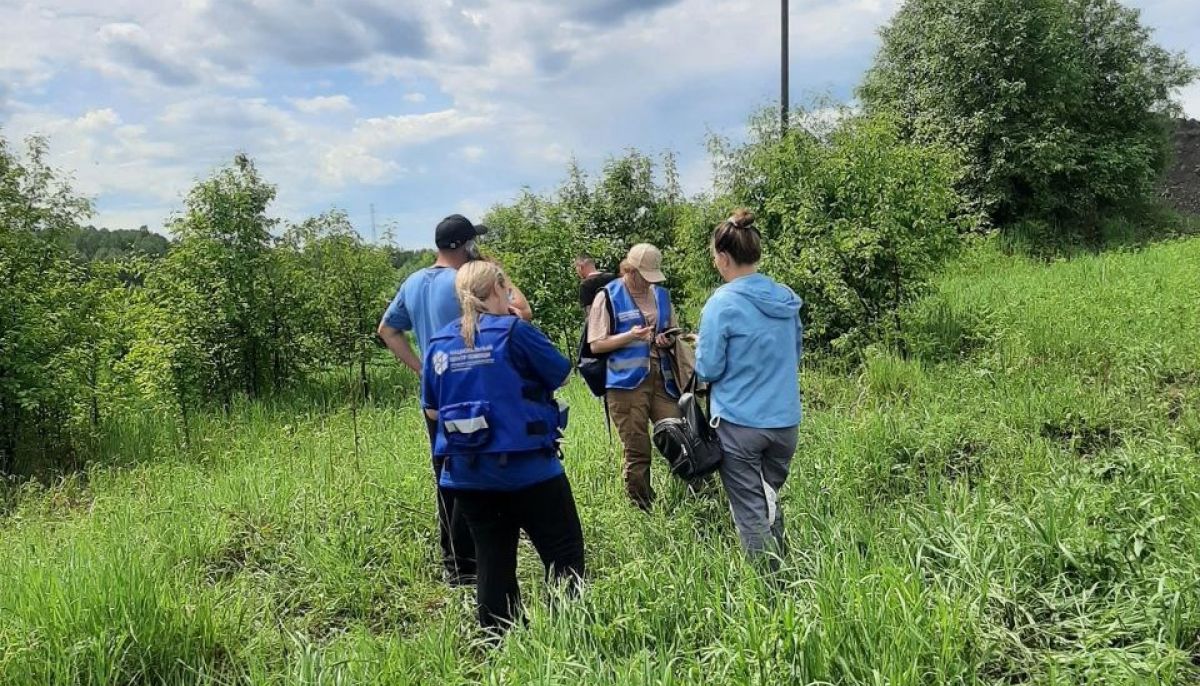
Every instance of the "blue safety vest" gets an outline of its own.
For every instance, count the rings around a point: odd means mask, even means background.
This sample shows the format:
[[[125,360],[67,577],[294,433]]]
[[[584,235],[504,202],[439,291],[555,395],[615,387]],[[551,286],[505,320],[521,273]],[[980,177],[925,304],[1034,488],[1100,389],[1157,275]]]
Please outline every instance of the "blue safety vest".
[[[649,373],[651,361],[651,342],[637,342],[609,352],[607,362],[607,389],[635,389],[643,382]],[[618,278],[605,286],[614,319],[612,323],[612,334],[624,333],[635,327],[646,325],[646,319],[622,281]],[[655,298],[657,313],[655,335],[665,330],[670,320],[672,308],[667,290],[651,284]],[[659,356],[659,362],[667,392],[673,397],[680,397],[670,362],[664,351]]]
[[[538,451],[555,454],[561,428],[565,428],[566,410],[560,408],[551,390],[521,376],[510,360],[510,343],[512,330],[518,320],[515,316],[481,317],[474,347],[468,348],[461,334],[461,320],[446,327],[431,339],[429,351],[437,392],[438,429],[433,451],[436,456],[469,455],[505,455]]]

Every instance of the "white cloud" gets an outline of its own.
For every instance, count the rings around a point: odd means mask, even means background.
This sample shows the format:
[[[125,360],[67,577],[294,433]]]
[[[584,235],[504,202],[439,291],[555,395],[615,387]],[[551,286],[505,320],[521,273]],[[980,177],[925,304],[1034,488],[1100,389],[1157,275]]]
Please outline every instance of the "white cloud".
[[[476,163],[483,159],[487,151],[482,146],[472,145],[468,145],[459,149],[460,156],[466,161],[470,163]]]
[[[88,132],[109,129],[114,127],[120,123],[120,118],[115,111],[110,108],[94,110],[89,111],[76,120],[75,124],[80,131]]]
[[[296,110],[309,114],[330,113],[352,111],[354,106],[349,97],[343,94],[327,96],[318,96],[310,98],[286,98]]]
[[[148,207],[173,207],[194,181],[242,150],[254,157],[265,177],[278,184],[282,208],[333,202],[349,189],[461,172],[463,160],[480,166],[504,160],[503,175],[481,174],[478,189],[455,183],[462,193],[497,198],[557,174],[574,153],[593,160],[632,142],[614,137],[617,130],[642,131],[647,99],[701,77],[720,89],[720,75],[775,68],[774,40],[739,40],[737,50],[720,50],[730,35],[765,36],[777,20],[777,8],[748,0],[612,0],[571,3],[474,0],[469,3],[366,0],[314,0],[298,10],[282,0],[262,0],[253,4],[216,0],[160,4],[142,0],[113,0],[101,6],[87,0],[47,0],[53,11],[0,5],[0,40],[0,77],[18,65],[31,83],[34,74],[90,67],[128,94],[129,105],[101,107],[69,117],[52,107],[28,111],[5,129],[49,128],[55,161],[78,171],[80,188],[93,195],[124,197],[125,209],[102,203],[105,212],[146,212]],[[400,86],[402,102],[420,105],[434,92],[446,93],[452,104],[434,112],[398,115],[346,89],[348,72],[324,69],[307,84],[328,95],[302,97],[268,92],[276,69],[301,80],[312,66],[347,67]],[[857,0],[845,10],[823,9],[843,17],[854,35],[869,35],[879,7]],[[347,129],[333,126],[323,114],[365,113]],[[450,155],[422,154],[416,164],[410,148],[446,144]],[[422,38],[401,45],[396,38],[412,37],[419,26]],[[758,103],[748,97],[743,111]]]
[[[11,86],[35,87],[51,78],[62,63],[76,62],[83,54],[81,46],[93,40],[96,24],[95,19],[69,14],[62,16],[52,9],[30,2],[20,3],[0,3],[0,80],[8,81]]]
[[[556,143],[551,143],[546,145],[533,148],[530,152],[530,156],[537,160],[553,166],[561,167],[571,160],[571,152],[563,145]]]
[[[349,183],[380,184],[393,180],[396,175],[402,172],[402,168],[394,161],[382,159],[369,153],[362,145],[349,144],[331,148],[322,158],[321,175],[326,182],[336,186],[344,185]]]
[[[350,136],[355,143],[369,147],[394,147],[432,142],[444,138],[480,130],[493,122],[485,115],[463,113],[453,108],[429,113],[368,118],[357,122]]]
[[[443,139],[480,131],[490,125],[491,121],[486,115],[466,114],[453,109],[428,113],[369,118],[358,121],[348,133],[331,135],[322,158],[320,180],[331,185],[339,186],[354,182],[377,185],[393,181],[409,171],[391,156],[396,152],[412,145],[423,145]],[[483,149],[475,146],[466,146],[459,152],[470,161],[476,161],[483,155]],[[418,167],[417,172],[423,174],[427,171]]]

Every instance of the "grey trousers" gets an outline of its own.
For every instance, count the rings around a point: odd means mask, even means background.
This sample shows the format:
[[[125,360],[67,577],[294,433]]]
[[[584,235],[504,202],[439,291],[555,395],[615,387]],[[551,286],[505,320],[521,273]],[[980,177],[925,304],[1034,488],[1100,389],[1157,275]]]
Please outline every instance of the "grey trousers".
[[[744,550],[753,557],[766,552],[783,553],[784,519],[778,504],[778,494],[786,481],[791,460],[797,447],[798,427],[775,429],[760,429],[741,426],[721,419],[716,430],[722,442],[724,456],[719,472],[731,508],[732,516]]]

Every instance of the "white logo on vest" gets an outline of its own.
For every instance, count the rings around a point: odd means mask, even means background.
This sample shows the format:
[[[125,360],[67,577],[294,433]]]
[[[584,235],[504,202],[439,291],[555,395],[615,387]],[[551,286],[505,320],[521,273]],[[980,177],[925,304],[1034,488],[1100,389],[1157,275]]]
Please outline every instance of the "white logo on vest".
[[[444,352],[439,351],[434,354],[433,359],[433,365],[435,373],[440,376],[445,372],[448,366],[448,355]]]
[[[450,351],[446,364],[451,372],[463,372],[480,366],[492,364],[495,362],[492,344],[468,349],[459,349]]]

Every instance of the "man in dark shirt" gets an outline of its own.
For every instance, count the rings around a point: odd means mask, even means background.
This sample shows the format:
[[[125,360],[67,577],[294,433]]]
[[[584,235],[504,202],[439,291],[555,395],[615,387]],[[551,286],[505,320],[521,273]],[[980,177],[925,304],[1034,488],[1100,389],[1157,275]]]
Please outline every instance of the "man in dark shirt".
[[[588,311],[598,291],[617,277],[613,274],[608,272],[602,272],[597,269],[594,258],[587,254],[581,254],[575,260],[574,264],[576,272],[581,281],[579,293],[580,304],[584,312],[586,322]]]

